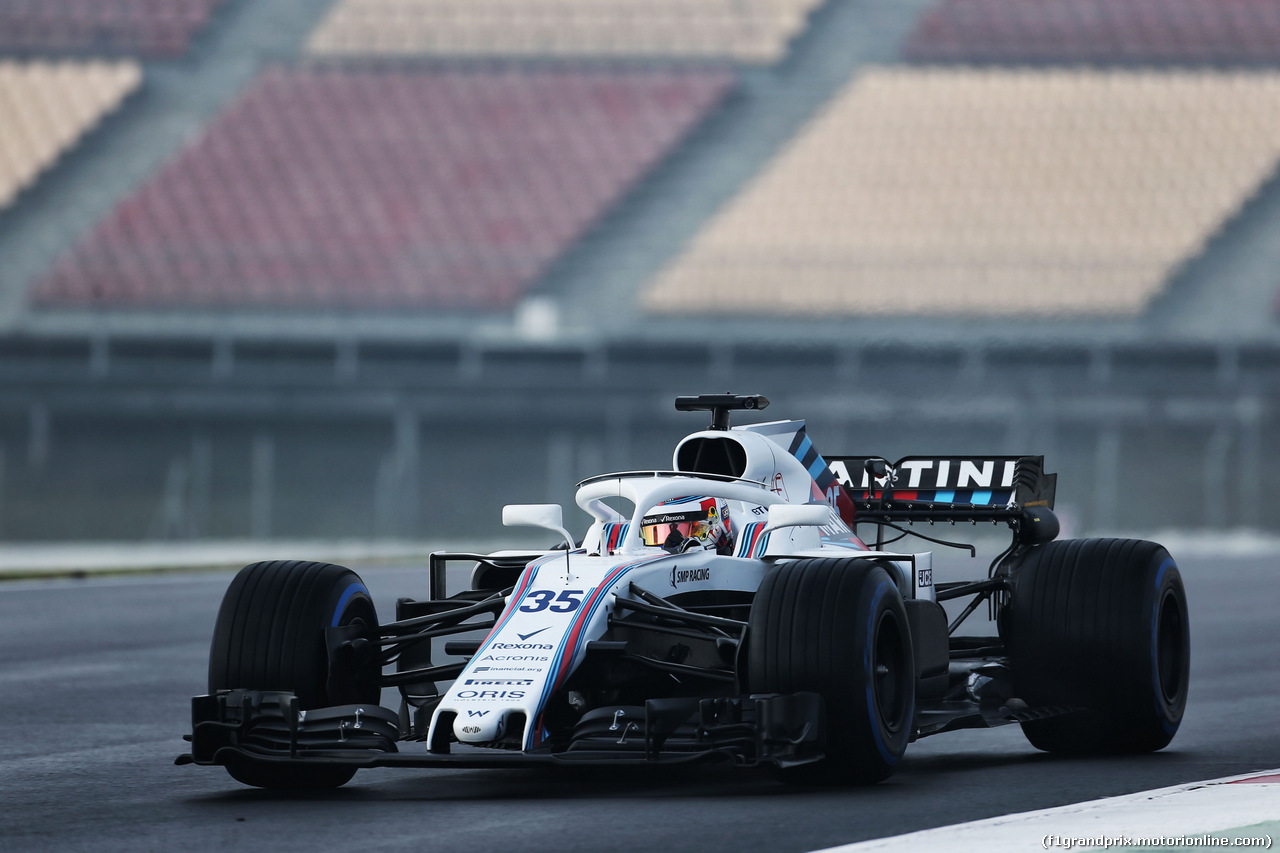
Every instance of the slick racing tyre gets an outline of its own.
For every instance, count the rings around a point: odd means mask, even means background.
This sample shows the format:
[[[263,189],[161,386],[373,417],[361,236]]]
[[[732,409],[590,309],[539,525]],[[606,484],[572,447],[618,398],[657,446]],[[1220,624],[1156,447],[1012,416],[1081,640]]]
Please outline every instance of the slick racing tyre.
[[[1033,746],[1049,752],[1086,753],[1148,752],[1166,747],[1180,726],[1187,698],[1190,649],[1186,596],[1177,566],[1164,547],[1149,541],[1116,539],[1054,541],[1032,549],[1013,569],[1014,588],[1003,624],[1017,696],[1036,708],[1073,707],[1080,712],[1022,723],[1023,731]]]
[[[378,704],[380,693],[375,672],[353,673],[341,680],[346,686],[331,691],[324,628],[360,623],[377,626],[376,608],[357,573],[340,566],[317,562],[277,561],[248,565],[236,575],[224,597],[215,624],[209,666],[209,693],[222,689],[291,691],[297,696],[300,710],[351,704]],[[241,783],[265,788],[332,788],[344,784],[354,775],[355,769],[238,764],[227,769]]]
[[[805,783],[873,783],[887,778],[899,763],[912,733],[915,699],[914,663],[908,623],[900,592],[884,567],[872,561],[826,558],[782,563],[765,577],[751,609],[748,633],[748,686],[752,693],[818,692],[825,700],[825,756],[820,762],[784,769],[783,780]]]

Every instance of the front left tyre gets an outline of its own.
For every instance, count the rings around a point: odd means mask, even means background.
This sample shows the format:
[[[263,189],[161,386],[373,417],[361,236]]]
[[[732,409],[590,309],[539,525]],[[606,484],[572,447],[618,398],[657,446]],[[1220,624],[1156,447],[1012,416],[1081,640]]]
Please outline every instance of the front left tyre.
[[[249,564],[235,576],[225,595],[215,623],[209,666],[209,693],[230,689],[294,692],[301,710],[352,704],[377,704],[380,697],[376,671],[359,672],[331,681],[324,629],[360,623],[371,628],[378,624],[374,603],[359,576],[348,568],[326,563],[295,561],[274,561]],[[240,782],[257,787],[318,789],[339,787],[354,777],[355,769],[338,767],[272,766],[249,763],[228,764],[228,772]]]
[[[781,775],[786,782],[871,784],[889,777],[901,759],[913,732],[915,705],[915,672],[910,630],[901,593],[883,565],[864,559],[824,558],[781,563],[765,577],[753,603],[748,630],[748,687],[752,693],[816,692],[822,696],[825,709],[825,757],[819,762],[785,769]]]

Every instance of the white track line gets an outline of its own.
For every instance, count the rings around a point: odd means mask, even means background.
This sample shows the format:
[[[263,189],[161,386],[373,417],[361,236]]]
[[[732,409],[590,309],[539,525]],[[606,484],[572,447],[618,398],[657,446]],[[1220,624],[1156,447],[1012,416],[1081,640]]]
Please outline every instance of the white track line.
[[[1070,838],[1120,838],[1198,836],[1280,820],[1280,777],[1263,781],[1258,777],[1275,776],[1280,770],[1269,770],[1065,806],[987,819],[830,848],[815,853],[862,853],[866,851],[932,850],[950,853],[1022,853],[1045,848],[1046,835]],[[1248,784],[1233,784],[1254,779],[1259,780]]]

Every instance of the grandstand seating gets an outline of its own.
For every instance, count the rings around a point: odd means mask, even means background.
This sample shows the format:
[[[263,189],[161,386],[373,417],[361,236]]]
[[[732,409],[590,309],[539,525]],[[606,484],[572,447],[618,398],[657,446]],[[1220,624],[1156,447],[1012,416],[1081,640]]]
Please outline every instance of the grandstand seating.
[[[564,56],[644,56],[721,58],[753,63],[771,63],[779,59],[820,0],[340,0],[308,41],[310,52],[327,55]]]
[[[1280,73],[917,68],[901,66],[869,70],[856,78],[691,243],[645,290],[642,303],[652,313],[865,314],[1132,314],[1142,309],[1179,264],[1192,257],[1275,169],[1280,153]]]
[[[6,207],[26,187],[104,117],[119,106],[123,99],[141,84],[141,73],[138,64],[130,59],[111,62],[0,61],[0,116],[4,125],[0,128],[0,208]]]
[[[433,69],[271,68],[197,140],[133,196],[125,200],[33,289],[37,305],[254,306],[495,309],[510,306],[546,269],[717,105],[734,82],[730,72],[705,70]]]
[[[1074,62],[1109,63],[1273,63],[1280,59],[1280,4],[1272,0],[942,0],[922,18],[905,45],[904,54],[908,60],[928,62],[984,62],[1051,63]]]
[[[161,57],[175,56],[184,52],[193,36],[208,20],[213,10],[226,0],[0,0],[0,51],[11,53],[90,52],[101,54],[123,53]]]

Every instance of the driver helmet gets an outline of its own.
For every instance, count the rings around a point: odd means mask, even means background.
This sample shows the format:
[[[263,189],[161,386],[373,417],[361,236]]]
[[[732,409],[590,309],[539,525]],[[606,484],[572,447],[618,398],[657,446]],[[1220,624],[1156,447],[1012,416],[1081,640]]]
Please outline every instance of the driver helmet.
[[[647,546],[660,546],[673,554],[696,548],[728,553],[732,546],[729,524],[729,514],[727,502],[705,497],[686,497],[663,502],[644,517],[640,536]]]

